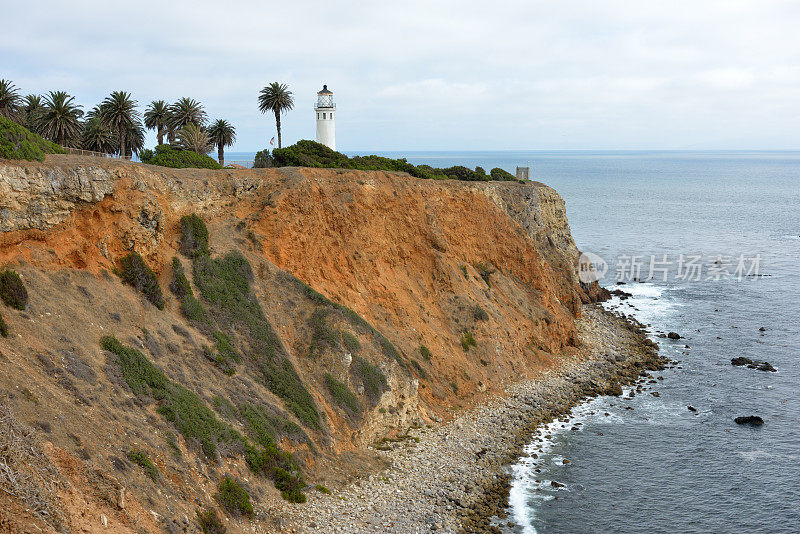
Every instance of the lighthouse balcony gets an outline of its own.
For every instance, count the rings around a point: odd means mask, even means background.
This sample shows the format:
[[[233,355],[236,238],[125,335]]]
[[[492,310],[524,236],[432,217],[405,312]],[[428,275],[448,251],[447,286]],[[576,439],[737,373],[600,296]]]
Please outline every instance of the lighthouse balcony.
[[[335,110],[336,108],[336,104],[334,103],[329,103],[323,104],[317,103],[314,108],[316,110]]]

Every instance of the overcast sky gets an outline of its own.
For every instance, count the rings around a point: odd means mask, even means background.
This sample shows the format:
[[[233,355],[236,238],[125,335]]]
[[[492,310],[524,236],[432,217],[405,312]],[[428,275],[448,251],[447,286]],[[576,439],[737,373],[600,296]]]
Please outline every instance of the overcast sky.
[[[327,82],[337,104],[337,145],[340,150],[606,149],[800,149],[800,2],[763,0],[621,1],[382,1],[317,2],[304,0],[239,2],[171,1],[104,2],[39,0],[35,2],[0,1],[0,11],[8,15],[0,32],[0,78],[12,79],[24,93],[66,90],[88,109],[113,90],[130,90],[142,108],[152,100],[189,96],[203,102],[211,119],[225,118],[236,126],[239,140],[233,150],[254,151],[263,148],[275,133],[274,118],[257,112],[257,94],[262,87],[273,80],[287,83],[295,95],[295,108],[283,118],[284,145],[315,135],[315,93]]]

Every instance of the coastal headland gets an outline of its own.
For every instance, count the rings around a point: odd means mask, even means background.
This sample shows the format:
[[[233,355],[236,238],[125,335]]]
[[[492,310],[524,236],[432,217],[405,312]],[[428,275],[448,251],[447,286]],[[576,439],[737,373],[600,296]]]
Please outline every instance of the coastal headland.
[[[0,161],[0,268],[14,293],[0,310],[8,336],[0,339],[2,421],[14,438],[3,459],[13,470],[0,483],[14,491],[0,493],[0,525],[12,532],[36,528],[43,531],[192,532],[219,522],[230,532],[321,531],[362,532],[487,531],[490,518],[502,508],[507,490],[506,470],[537,425],[564,413],[587,396],[619,393],[621,386],[664,364],[640,329],[592,304],[608,295],[602,288],[580,284],[576,271],[579,253],[570,233],[563,199],[545,184],[418,179],[400,172],[285,167],[276,169],[170,169],[135,163],[50,154],[44,162]]]

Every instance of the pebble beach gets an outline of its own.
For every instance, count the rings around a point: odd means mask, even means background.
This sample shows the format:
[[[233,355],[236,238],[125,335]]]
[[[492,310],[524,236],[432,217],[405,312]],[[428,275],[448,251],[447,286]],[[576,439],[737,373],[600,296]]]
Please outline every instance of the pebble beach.
[[[442,425],[409,429],[406,439],[388,443],[380,453],[390,461],[390,467],[328,495],[314,494],[303,507],[288,507],[285,511],[289,519],[288,532],[395,533],[430,532],[497,532],[500,524],[509,526],[510,521],[505,512],[509,487],[509,465],[519,457],[532,434],[543,424],[567,415],[574,406],[597,395],[620,395],[621,387],[647,376],[647,370],[662,369],[666,362],[658,355],[655,344],[648,339],[641,327],[596,305],[585,305],[579,322],[579,352],[536,379],[520,382],[508,388],[505,396],[498,396]]]

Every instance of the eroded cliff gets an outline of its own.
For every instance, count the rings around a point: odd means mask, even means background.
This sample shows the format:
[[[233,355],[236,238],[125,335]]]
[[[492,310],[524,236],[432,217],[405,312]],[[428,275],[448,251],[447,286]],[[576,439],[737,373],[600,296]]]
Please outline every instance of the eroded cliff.
[[[257,501],[255,525],[267,531],[277,527],[269,504],[279,497],[270,480],[250,473],[241,450],[223,446],[211,455],[163,412],[164,399],[132,389],[116,354],[101,349],[100,339],[109,335],[139,352],[171,381],[192,392],[221,421],[249,439],[257,434],[250,409],[261,412],[279,446],[293,453],[308,482],[337,485],[381,463],[371,443],[404,434],[408,427],[447,417],[453,409],[473,403],[510,382],[538,375],[574,348],[580,303],[596,298],[597,289],[580,287],[575,270],[578,252],[570,234],[562,198],[540,183],[425,181],[397,173],[291,168],[260,170],[175,170],[130,163],[50,155],[45,163],[0,162],[0,267],[11,267],[21,274],[30,297],[24,312],[0,307],[11,336],[0,341],[4,372],[0,381],[0,398],[21,425],[33,428],[60,477],[54,500],[63,515],[62,525],[74,529],[100,527],[100,513],[119,530],[193,529],[195,509],[214,504],[217,485],[226,472],[241,478]],[[241,256],[248,266],[238,283],[245,303],[261,309],[244,316],[212,297],[215,280],[197,279],[211,271],[179,252],[181,217],[196,213],[210,229],[210,263]],[[161,311],[113,274],[129,251],[138,252],[158,276],[167,304]],[[293,369],[318,419],[267,374],[261,340],[252,332],[263,327],[277,336],[269,345],[275,364]],[[187,312],[178,295],[167,290],[181,268],[211,319],[199,320]],[[130,450],[144,451],[161,474],[153,480],[125,457]],[[243,359],[222,366],[215,353],[220,334],[228,338]],[[30,520],[52,528],[56,523],[34,513]],[[235,519],[228,524],[234,531],[251,522]],[[377,386],[364,376],[378,376]]]

